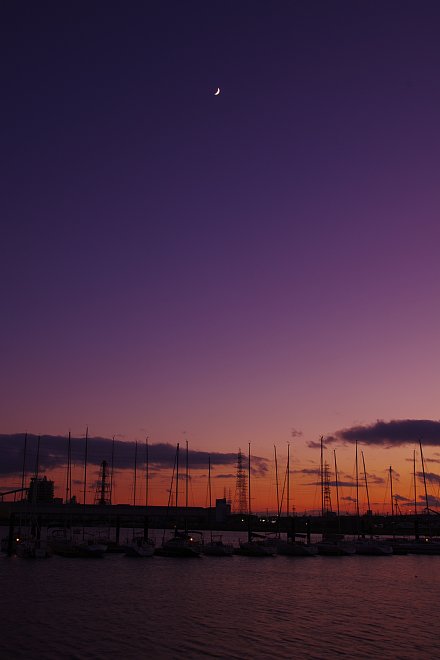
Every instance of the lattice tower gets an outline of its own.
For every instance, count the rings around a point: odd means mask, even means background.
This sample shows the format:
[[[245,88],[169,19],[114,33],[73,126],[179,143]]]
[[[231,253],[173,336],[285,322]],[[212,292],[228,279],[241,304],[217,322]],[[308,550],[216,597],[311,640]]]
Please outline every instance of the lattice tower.
[[[330,470],[329,466],[327,462],[325,462],[323,468],[323,515],[325,515],[332,511],[331,497],[330,482]]]
[[[247,476],[244,465],[244,458],[240,448],[239,450],[237,460],[236,485],[235,490],[234,505],[233,507],[234,513],[243,514],[247,514],[248,510],[247,493]]]
[[[110,491],[110,481],[108,471],[108,465],[105,460],[101,463],[99,479],[97,483],[95,495],[95,504],[102,505],[107,505],[111,504]]]

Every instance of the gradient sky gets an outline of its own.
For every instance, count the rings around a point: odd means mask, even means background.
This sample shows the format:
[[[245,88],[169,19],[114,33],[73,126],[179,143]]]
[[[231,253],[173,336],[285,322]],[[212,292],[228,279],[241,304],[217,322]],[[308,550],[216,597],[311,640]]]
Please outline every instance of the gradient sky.
[[[440,159],[440,7],[438,1],[293,1],[17,2],[6,0],[1,7],[1,216],[0,431],[5,434],[24,433],[82,436],[87,424],[91,435],[124,439],[174,444],[186,437],[196,451],[234,452],[251,442],[254,455],[271,459],[274,442],[284,457],[294,428],[295,470],[317,467],[319,452],[306,444],[355,425],[373,425],[376,420],[439,419],[440,268],[439,181]],[[403,476],[402,495],[409,496],[412,447],[400,442],[392,449],[364,448],[370,472],[383,478],[390,463]],[[353,472],[353,445],[341,449],[342,470]],[[264,509],[274,484],[267,478],[256,505]],[[302,508],[312,506],[313,487],[304,487]],[[383,486],[377,488],[376,502],[385,499]]]

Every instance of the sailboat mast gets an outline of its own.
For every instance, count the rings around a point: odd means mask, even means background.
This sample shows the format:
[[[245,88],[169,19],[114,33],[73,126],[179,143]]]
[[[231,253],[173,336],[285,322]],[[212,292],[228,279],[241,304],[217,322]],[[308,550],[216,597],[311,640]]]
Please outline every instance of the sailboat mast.
[[[85,440],[85,444],[84,465],[84,473],[83,494],[83,505],[85,508],[86,502],[86,492],[87,474],[87,470],[88,448],[88,426],[86,429]]]
[[[417,516],[417,494],[416,473],[416,450],[413,450],[413,473],[414,493],[414,515]]]
[[[23,457],[22,471],[21,490],[21,501],[23,498],[25,485],[25,481],[26,473],[25,475],[26,464],[27,442],[27,433],[26,431],[24,440]]]
[[[391,505],[391,515],[393,518],[394,514],[394,508],[393,489],[393,483],[392,472],[392,468],[390,465],[389,469],[390,481],[390,485]]]
[[[356,484],[356,515],[359,522],[360,509],[359,511],[359,483],[358,462],[358,448],[357,439],[355,442],[355,462]]]
[[[146,482],[145,501],[145,505],[146,509],[148,507],[149,493],[149,451],[148,436],[147,436],[145,441],[146,461]]]
[[[185,473],[186,471],[185,480],[186,484],[185,485],[185,507],[187,510],[188,506],[188,490],[189,470],[189,455],[188,444],[188,440],[186,440],[186,468]]]
[[[428,536],[432,535],[431,534],[430,523],[430,513],[428,497],[427,489],[426,478],[424,463],[424,459],[422,445],[421,440],[419,440],[422,467],[424,487],[426,507],[427,519]]]
[[[369,496],[368,483],[366,470],[365,463],[364,454],[362,450],[361,452],[362,459],[363,465],[364,477],[366,489],[367,503],[368,507],[368,511],[371,511],[370,500]]]
[[[113,485],[114,465],[114,460],[115,440],[115,436],[113,436],[112,441],[111,465],[110,486],[110,504],[114,503],[113,502]]]
[[[281,514],[280,507],[279,488],[278,475],[278,471],[277,454],[276,447],[274,444],[274,452],[275,468],[276,484],[277,506],[277,517],[278,527],[279,525],[279,519]]]
[[[176,454],[176,485],[175,504],[176,510],[177,510],[178,504],[178,499],[179,479],[179,447],[180,447],[179,443],[177,443]]]
[[[144,541],[146,542],[148,541],[149,525],[148,511],[149,491],[149,452],[148,435],[145,440],[145,501],[145,505],[144,528]]]
[[[86,498],[86,491],[87,475],[87,471],[88,437],[88,427],[86,427],[85,444],[84,468],[84,475],[83,498],[83,532],[82,536],[84,541],[85,535],[85,520]]]
[[[36,503],[38,495],[37,494],[38,489],[39,467],[40,440],[41,436],[39,434],[37,442],[36,463],[35,466],[34,487],[33,496],[33,502]]]
[[[209,519],[210,527],[211,543],[213,542],[212,529],[211,514],[212,516],[212,503],[211,482],[211,460],[209,455],[208,460],[208,483],[209,505]]]
[[[68,504],[69,500],[70,471],[71,459],[71,434],[70,430],[68,436],[67,459],[67,467],[66,480],[66,484],[65,503]]]
[[[135,441],[135,445],[134,468],[134,472],[133,495],[133,526],[132,530],[133,536],[134,538],[135,532],[135,518],[136,499],[137,477],[137,441]]]
[[[188,440],[186,440],[186,458],[185,481],[185,534],[187,534],[188,528],[187,518],[188,502],[188,497],[189,475],[189,459]]]
[[[417,506],[417,495],[416,472],[416,451],[414,448],[413,453],[413,470],[414,492],[414,535],[416,540],[420,539],[419,538],[418,527],[418,520],[417,515],[418,517]]]
[[[335,477],[336,494],[337,504],[337,508],[338,524],[340,527],[340,515],[339,494],[338,473],[336,454],[336,450],[333,450],[334,455]]]
[[[321,487],[321,515],[323,519],[324,517],[324,471],[323,448],[323,436],[321,436],[320,441],[320,465]]]
[[[287,497],[287,504],[286,509],[287,513],[287,517],[289,517],[290,511],[290,443],[287,443]]]
[[[252,538],[251,527],[251,470],[251,444],[249,441],[248,446],[248,541],[250,542]]]
[[[135,441],[135,447],[134,468],[134,478],[133,499],[133,505],[135,508],[136,504],[136,497],[137,477],[137,441]]]
[[[425,497],[426,506],[427,514],[429,514],[429,506],[427,489],[426,478],[424,463],[424,459],[422,445],[421,440],[419,440],[420,451],[423,476],[424,485]]]

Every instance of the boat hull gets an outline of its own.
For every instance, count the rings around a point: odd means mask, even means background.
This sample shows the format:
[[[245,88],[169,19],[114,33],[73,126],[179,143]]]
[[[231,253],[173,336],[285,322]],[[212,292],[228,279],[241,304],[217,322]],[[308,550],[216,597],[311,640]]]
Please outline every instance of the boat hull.
[[[234,549],[231,544],[225,544],[221,542],[211,542],[213,543],[208,543],[203,546],[203,554],[208,556],[229,557],[233,555]]]
[[[235,550],[235,554],[251,557],[272,557],[275,553],[275,549],[274,547],[251,541],[240,543],[239,548]]]
[[[308,545],[304,543],[284,541],[280,541],[277,545],[277,553],[281,555],[287,556],[304,557],[312,557],[318,555],[318,550],[317,546],[313,545]]]

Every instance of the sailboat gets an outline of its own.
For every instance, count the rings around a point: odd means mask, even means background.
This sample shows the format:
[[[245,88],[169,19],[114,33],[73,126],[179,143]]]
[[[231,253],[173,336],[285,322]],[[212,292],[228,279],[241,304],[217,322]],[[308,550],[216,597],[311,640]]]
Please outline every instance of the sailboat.
[[[125,552],[125,556],[136,558],[152,557],[154,553],[154,543],[145,533],[140,535],[135,533],[133,528],[133,536],[131,541],[126,545]],[[133,508],[134,514],[136,509],[136,497],[137,475],[137,442],[135,442],[134,480],[133,491]],[[148,445],[147,443],[146,458],[146,477],[147,481],[146,486],[146,491],[148,494]],[[146,499],[149,497],[146,494]]]
[[[40,483],[39,468],[40,436],[38,436],[36,458],[35,473],[31,483],[31,488],[28,495],[31,497],[30,506],[30,510],[27,515],[25,513],[25,522],[27,530],[24,535],[19,534],[16,540],[15,552],[18,557],[28,559],[43,559],[51,556],[52,552],[45,539],[41,539],[41,529],[40,522],[36,514],[36,507],[38,500],[38,488]]]
[[[185,527],[183,531],[179,531],[176,526],[173,537],[167,540],[163,539],[162,546],[155,549],[155,554],[166,557],[191,558],[200,557],[202,550],[202,543],[194,537],[199,532],[190,532],[187,528],[187,523],[185,518]],[[175,508],[177,514],[178,506],[179,474],[179,443],[177,443],[175,460],[176,478]],[[186,485],[185,510],[188,506],[188,483],[189,479],[188,452],[188,442],[186,442]],[[174,470],[173,468],[172,484],[174,477]],[[170,499],[171,497],[172,486],[171,484]]]
[[[290,445],[288,444],[286,475],[287,489],[287,504],[286,509],[287,519],[290,523],[290,531],[287,531],[287,539],[278,539],[277,546],[277,553],[281,555],[300,557],[311,557],[317,555],[318,549],[316,545],[304,542],[304,540],[298,540],[305,537],[301,537],[295,533],[294,524],[294,518],[290,517]],[[276,471],[277,493],[278,495],[278,473],[276,457],[276,450],[275,453]],[[281,506],[278,502],[278,518],[280,518]]]
[[[324,556],[350,556],[356,554],[356,549],[354,543],[345,539],[343,534],[340,533],[339,489],[338,486],[338,473],[336,457],[336,453],[334,450],[335,477],[337,501],[337,508],[338,532],[334,533],[323,530],[321,541],[317,543],[318,553]],[[321,458],[320,462],[321,486],[321,498],[322,506],[321,515],[323,523],[325,518],[324,493],[324,481],[325,467],[323,451],[324,451],[323,438],[321,435]]]
[[[232,544],[224,543],[222,539],[222,535],[214,535],[212,531],[212,524],[211,520],[212,504],[211,477],[211,461],[209,456],[208,463],[208,479],[209,501],[210,523],[210,542],[203,544],[203,554],[211,556],[225,557],[229,557],[233,555],[233,551],[234,549]]]
[[[430,529],[431,527],[429,519],[431,511],[429,505],[429,501],[427,489],[422,443],[419,439],[419,444],[423,477],[425,500],[425,507],[428,518],[428,535],[420,537],[416,527],[415,540],[402,543],[407,552],[412,554],[435,555],[440,555],[440,540],[433,538],[430,534]],[[414,490],[414,514],[416,525],[417,523],[417,506],[416,483],[416,464],[415,453],[414,451],[413,468]]]
[[[393,554],[393,547],[388,541],[373,537],[371,533],[369,539],[362,537],[360,537],[358,533],[358,537],[355,543],[356,550],[356,554],[360,555],[377,556],[389,556]],[[359,494],[358,455],[357,441],[356,444],[356,502],[357,520],[359,521],[360,517],[359,512]],[[363,451],[362,456],[365,483],[368,507],[368,512],[371,511],[370,505],[367,476]]]
[[[83,523],[82,532],[77,533],[70,528],[54,528],[48,541],[53,553],[64,557],[75,558],[103,558],[107,549],[107,545],[91,537],[86,539],[85,522],[87,474],[88,438],[88,428],[86,428],[85,441],[83,498]],[[71,494],[71,440],[69,431],[68,452],[67,475],[66,498],[67,499],[70,487],[70,496]]]
[[[267,544],[265,538],[258,534],[252,532],[251,523],[251,519],[252,515],[251,510],[251,455],[250,444],[249,442],[248,465],[248,540],[245,542],[240,542],[239,548],[235,552],[240,555],[254,557],[264,557],[273,556],[277,549],[272,545]]]

